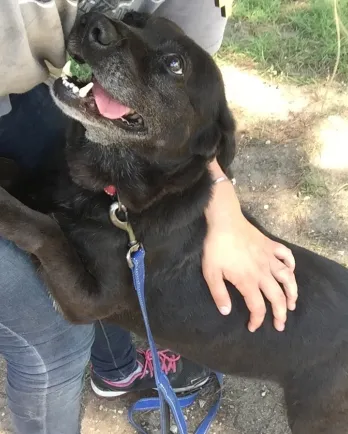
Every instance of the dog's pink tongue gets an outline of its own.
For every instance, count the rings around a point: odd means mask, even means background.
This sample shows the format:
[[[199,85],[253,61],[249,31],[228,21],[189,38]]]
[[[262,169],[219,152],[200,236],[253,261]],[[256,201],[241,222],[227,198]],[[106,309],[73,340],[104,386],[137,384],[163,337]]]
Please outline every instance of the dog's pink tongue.
[[[95,101],[99,111],[101,115],[107,118],[112,119],[117,119],[129,113],[130,109],[114,99],[95,81],[92,89]]]

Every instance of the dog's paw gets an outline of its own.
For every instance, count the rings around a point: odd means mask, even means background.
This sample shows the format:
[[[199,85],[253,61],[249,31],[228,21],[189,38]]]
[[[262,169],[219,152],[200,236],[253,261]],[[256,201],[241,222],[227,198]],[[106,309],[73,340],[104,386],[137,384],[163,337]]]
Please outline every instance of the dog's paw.
[[[27,207],[7,192],[7,191],[0,187],[0,236],[13,242],[22,249],[30,253],[35,254],[43,245],[46,239],[56,233],[60,230],[57,224],[48,216],[35,211]]]
[[[15,182],[19,175],[19,168],[14,161],[6,158],[0,157],[0,187],[2,187],[6,189],[9,189]]]

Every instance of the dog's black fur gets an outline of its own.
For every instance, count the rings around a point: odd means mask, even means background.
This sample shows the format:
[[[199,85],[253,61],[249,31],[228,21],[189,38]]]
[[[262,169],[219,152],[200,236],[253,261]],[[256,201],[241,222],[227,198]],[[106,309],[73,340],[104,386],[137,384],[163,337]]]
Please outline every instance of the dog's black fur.
[[[127,15],[124,23],[114,22],[101,15],[89,14],[74,29],[68,47],[74,56],[89,63],[98,82],[113,96],[134,109],[144,117],[144,128],[134,132],[115,121],[103,118],[81,101],[68,95],[58,80],[52,91],[58,105],[75,120],[70,131],[66,148],[66,166],[56,167],[56,174],[29,183],[30,194],[21,186],[20,199],[28,205],[55,218],[67,236],[67,241],[56,224],[46,215],[28,208],[4,190],[0,190],[0,233],[34,255],[41,263],[44,277],[52,295],[68,319],[77,323],[105,318],[144,336],[143,324],[126,259],[127,235],[110,222],[108,212],[112,199],[102,191],[107,185],[115,185],[122,200],[129,210],[129,217],[137,237],[146,247],[146,298],[152,330],[158,344],[170,348],[191,359],[221,372],[275,380],[284,387],[290,426],[294,434],[347,434],[348,427],[348,270],[338,264],[295,245],[282,242],[292,249],[296,262],[296,278],[300,290],[296,312],[289,312],[285,333],[277,333],[272,326],[272,313],[269,306],[265,322],[261,329],[252,335],[246,328],[249,313],[239,292],[229,283],[228,288],[233,300],[233,312],[228,316],[222,316],[215,306],[201,271],[202,248],[206,230],[204,211],[211,195],[211,180],[206,164],[216,155],[225,171],[233,159],[235,126],[226,103],[222,79],[212,59],[173,24],[163,19],[148,19],[136,14]],[[177,53],[184,59],[184,76],[175,76],[166,69],[165,53]]]

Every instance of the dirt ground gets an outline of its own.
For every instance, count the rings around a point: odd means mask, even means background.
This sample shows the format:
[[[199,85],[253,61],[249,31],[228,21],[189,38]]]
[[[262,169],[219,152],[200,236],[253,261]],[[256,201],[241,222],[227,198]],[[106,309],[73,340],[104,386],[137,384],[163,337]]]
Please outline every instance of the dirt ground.
[[[244,70],[229,66],[222,66],[226,87],[226,93],[239,125],[239,151],[234,165],[238,191],[243,205],[257,217],[274,234],[325,255],[348,266],[348,94],[345,86],[335,87],[328,92],[320,85],[300,87],[267,82],[250,69]],[[211,434],[289,434],[284,410],[282,392],[277,385],[228,376],[225,383],[222,406],[217,419],[210,430]],[[135,397],[131,396],[113,401],[100,400],[94,397],[87,385],[84,397],[84,409],[82,421],[82,434],[129,434],[135,432],[127,423],[127,407]],[[11,432],[4,391],[5,365],[0,363],[0,434],[7,434]],[[186,413],[191,426],[196,425],[203,416],[212,394],[211,390],[204,393],[199,402]],[[150,433],[159,433],[157,427],[157,415],[153,413],[142,416]]]

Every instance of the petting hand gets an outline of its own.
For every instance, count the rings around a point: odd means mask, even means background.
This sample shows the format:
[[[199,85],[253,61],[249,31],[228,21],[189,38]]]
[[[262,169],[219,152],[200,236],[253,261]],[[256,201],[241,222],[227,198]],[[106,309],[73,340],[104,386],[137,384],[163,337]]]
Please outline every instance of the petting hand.
[[[263,322],[266,311],[263,295],[271,302],[274,318],[274,327],[279,331],[284,331],[287,314],[287,309],[294,310],[296,306],[297,294],[297,287],[294,274],[295,262],[291,251],[286,247],[269,239],[245,219],[241,211],[232,183],[228,182],[223,182],[215,185],[213,197],[206,212],[208,227],[208,233],[205,241],[203,261],[203,273],[215,302],[221,313],[225,315],[229,314],[231,310],[231,301],[225,285],[224,280],[230,281],[241,293],[251,314],[248,326],[249,331],[254,332]],[[284,291],[279,284],[283,285]]]

